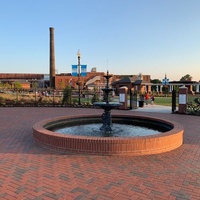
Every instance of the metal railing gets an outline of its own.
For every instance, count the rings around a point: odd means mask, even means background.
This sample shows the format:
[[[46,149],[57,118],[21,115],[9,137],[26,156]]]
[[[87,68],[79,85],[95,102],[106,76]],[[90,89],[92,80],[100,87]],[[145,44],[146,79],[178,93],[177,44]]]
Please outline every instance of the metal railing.
[[[69,98],[71,98],[71,99],[70,103],[65,103],[67,102],[62,99],[65,98],[63,90],[48,90],[40,89],[26,90],[0,89],[0,106],[68,106],[77,105],[78,103],[78,90],[71,90],[71,93]],[[82,90],[81,93],[81,104],[84,105],[92,105],[91,101],[93,96],[93,91],[87,90]]]

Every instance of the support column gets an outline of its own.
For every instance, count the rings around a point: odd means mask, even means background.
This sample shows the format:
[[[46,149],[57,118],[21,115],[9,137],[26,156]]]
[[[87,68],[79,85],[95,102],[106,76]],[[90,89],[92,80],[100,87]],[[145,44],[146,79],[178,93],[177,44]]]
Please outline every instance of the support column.
[[[125,109],[126,111],[127,107],[127,94],[128,88],[126,87],[123,87],[119,88],[119,101],[122,105],[121,104],[120,109]]]
[[[151,92],[151,86],[149,85],[147,85],[147,89],[148,87],[147,91],[148,93]]]
[[[169,85],[169,91],[171,94],[173,86],[171,85]]]
[[[160,86],[156,85],[156,92],[159,92],[159,87]]]
[[[163,85],[160,85],[160,93],[162,93],[162,91]]]
[[[184,86],[183,86],[179,88],[179,106],[178,113],[182,113],[182,114],[186,113],[187,106],[187,102],[188,88]]]
[[[193,88],[191,84],[189,87],[189,91],[192,92],[193,92]]]
[[[199,93],[199,85],[200,84],[196,85],[196,93]]]
[[[50,86],[51,88],[55,88],[55,57],[54,42],[54,28],[52,27],[49,28],[50,32]]]

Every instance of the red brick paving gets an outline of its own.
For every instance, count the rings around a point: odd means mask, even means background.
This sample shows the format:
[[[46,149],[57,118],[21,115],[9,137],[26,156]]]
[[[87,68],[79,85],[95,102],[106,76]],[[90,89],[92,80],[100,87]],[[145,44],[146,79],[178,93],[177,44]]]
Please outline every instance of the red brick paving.
[[[183,199],[200,200],[200,117],[196,116],[189,116],[173,114],[149,113],[143,113],[131,111],[121,111],[115,110],[114,113],[129,113],[135,115],[142,115],[153,116],[178,122],[183,125],[185,129],[184,138],[184,144],[179,148],[170,152],[156,155],[144,156],[100,156],[66,153],[60,152],[46,148],[43,148],[34,143],[32,136],[32,126],[34,123],[44,119],[67,115],[88,114],[101,113],[101,109],[45,108],[2,108],[0,110],[0,199],[11,200],[18,199],[29,200],[27,199],[36,200],[72,199],[79,200],[108,200],[135,199],[139,200],[150,199],[158,199],[179,200]]]

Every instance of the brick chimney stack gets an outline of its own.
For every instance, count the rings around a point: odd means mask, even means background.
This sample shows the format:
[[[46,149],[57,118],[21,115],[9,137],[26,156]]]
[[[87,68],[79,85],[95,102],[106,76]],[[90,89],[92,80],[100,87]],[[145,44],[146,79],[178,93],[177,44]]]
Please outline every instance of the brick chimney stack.
[[[50,86],[51,88],[55,88],[55,57],[54,42],[54,28],[52,27],[49,28],[50,32]]]

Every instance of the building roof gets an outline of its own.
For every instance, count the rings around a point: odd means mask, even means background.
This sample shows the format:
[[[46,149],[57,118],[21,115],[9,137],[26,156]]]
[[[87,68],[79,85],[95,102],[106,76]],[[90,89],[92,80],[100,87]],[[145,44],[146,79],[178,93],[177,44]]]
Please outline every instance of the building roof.
[[[30,80],[35,79],[42,79],[44,78],[44,74],[31,74],[15,73],[0,73],[0,79],[26,79]]]
[[[127,83],[125,84],[129,83],[133,83],[135,80],[134,81],[133,77],[126,77],[124,78],[112,83],[112,85],[119,84],[121,84],[124,83],[122,84]]]
[[[198,83],[196,84],[200,83],[196,81],[172,81],[168,82],[171,84],[175,84],[179,83],[184,84],[193,84]]]
[[[131,84],[136,85],[143,85],[141,84],[146,85],[151,85],[152,83],[142,80],[137,80],[135,81]]]
[[[143,80],[137,80],[139,79],[135,80],[135,78],[131,77],[126,77],[122,79],[113,83],[112,84],[112,85],[121,84],[127,84],[132,83],[132,85],[142,85],[140,84],[148,85],[146,84],[150,85],[151,83],[147,81]]]

